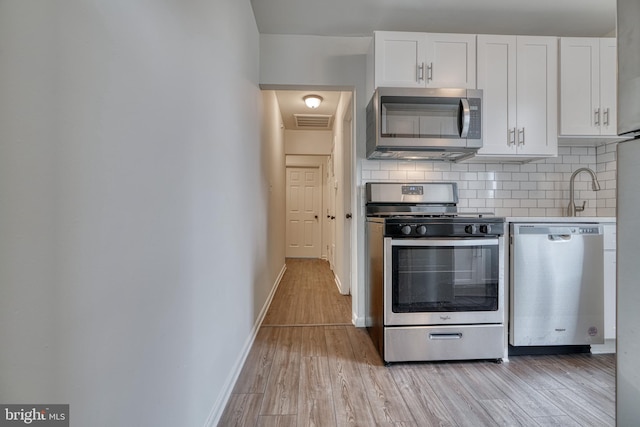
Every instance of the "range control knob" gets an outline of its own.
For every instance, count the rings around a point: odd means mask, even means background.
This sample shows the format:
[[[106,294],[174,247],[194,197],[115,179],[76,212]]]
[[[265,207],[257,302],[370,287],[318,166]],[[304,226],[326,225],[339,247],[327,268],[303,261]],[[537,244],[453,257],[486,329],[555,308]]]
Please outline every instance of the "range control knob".
[[[424,225],[420,225],[416,228],[416,232],[420,235],[425,235],[427,231],[427,227]]]
[[[407,235],[411,234],[411,226],[409,225],[404,225],[403,227],[402,225],[400,230],[402,234]]]
[[[486,234],[491,233],[491,225],[489,224],[485,224],[487,225],[481,225],[480,228],[480,232]]]
[[[465,226],[465,232],[468,234],[476,234],[477,232],[477,226],[473,224]]]

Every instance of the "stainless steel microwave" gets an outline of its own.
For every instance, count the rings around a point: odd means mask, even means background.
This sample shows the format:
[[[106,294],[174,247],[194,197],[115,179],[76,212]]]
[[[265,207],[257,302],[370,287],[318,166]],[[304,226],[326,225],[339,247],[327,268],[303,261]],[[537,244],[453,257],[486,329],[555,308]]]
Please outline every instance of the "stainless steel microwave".
[[[367,108],[367,159],[444,160],[454,161],[473,156],[482,145],[482,90],[444,88],[436,89],[394,88],[381,87],[376,90]]]

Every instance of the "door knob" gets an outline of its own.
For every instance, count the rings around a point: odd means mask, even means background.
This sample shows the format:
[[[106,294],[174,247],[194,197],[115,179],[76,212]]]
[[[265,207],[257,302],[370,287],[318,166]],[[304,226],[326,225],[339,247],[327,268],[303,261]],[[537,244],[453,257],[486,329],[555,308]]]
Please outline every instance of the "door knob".
[[[347,213],[346,215],[346,219],[350,219],[352,218],[352,214],[351,213]]]

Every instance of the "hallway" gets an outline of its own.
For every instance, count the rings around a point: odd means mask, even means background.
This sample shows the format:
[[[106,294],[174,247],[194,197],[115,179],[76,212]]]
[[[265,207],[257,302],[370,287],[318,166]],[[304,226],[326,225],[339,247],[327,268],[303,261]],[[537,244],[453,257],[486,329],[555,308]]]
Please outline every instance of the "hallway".
[[[475,426],[615,426],[615,355],[513,356],[508,363],[498,364],[486,361],[397,364],[384,366],[365,330],[353,327],[350,322],[351,297],[339,295],[327,263],[319,260],[287,259],[287,269],[218,426],[364,426]]]

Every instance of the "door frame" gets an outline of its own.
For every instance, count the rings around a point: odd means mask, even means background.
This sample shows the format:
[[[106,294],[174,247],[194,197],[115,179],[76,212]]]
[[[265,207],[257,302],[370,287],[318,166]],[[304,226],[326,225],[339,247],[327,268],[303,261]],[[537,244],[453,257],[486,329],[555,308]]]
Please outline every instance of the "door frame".
[[[364,253],[364,222],[363,207],[360,202],[362,197],[361,178],[361,171],[359,151],[357,144],[359,130],[364,135],[364,122],[356,119],[359,115],[357,110],[360,101],[357,95],[355,86],[349,85],[272,84],[261,83],[259,87],[263,90],[283,91],[294,90],[349,92],[351,100],[347,108],[348,112],[346,116],[350,118],[349,140],[351,155],[350,162],[344,165],[344,173],[350,176],[351,184],[351,199],[348,208],[348,213],[351,213],[349,236],[343,236],[351,242],[350,254],[344,254],[344,262],[350,263],[350,282],[348,291],[352,297],[352,313],[354,326],[364,326],[364,285],[363,280],[364,276],[364,269],[360,262]],[[327,215],[322,215],[323,221]],[[292,155],[285,155],[285,159]],[[325,222],[322,227],[327,227]],[[336,126],[342,126],[339,122]]]

